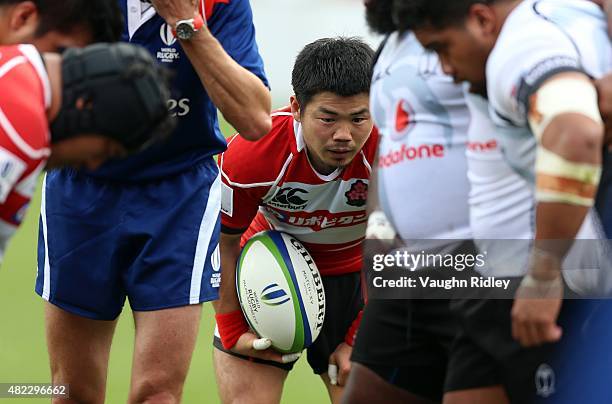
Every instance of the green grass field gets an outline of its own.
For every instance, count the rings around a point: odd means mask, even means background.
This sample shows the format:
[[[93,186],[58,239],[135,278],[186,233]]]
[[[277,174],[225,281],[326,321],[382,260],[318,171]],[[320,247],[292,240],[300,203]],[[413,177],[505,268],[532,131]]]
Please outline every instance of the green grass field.
[[[44,334],[43,301],[34,291],[36,272],[36,255],[40,198],[40,185],[23,224],[11,242],[0,270],[0,383],[49,383],[50,374]],[[208,303],[204,309],[199,338],[184,391],[183,403],[218,403],[219,401],[213,374],[211,341],[214,323],[212,306]],[[124,403],[127,398],[132,357],[134,329],[130,310],[127,305],[121,316],[113,342],[109,370],[106,403]],[[314,375],[306,363],[306,359],[302,358],[288,379],[282,402],[291,404],[312,403],[324,403],[329,401],[323,385],[318,376]],[[39,402],[48,402],[50,399],[20,399],[18,403]],[[224,133],[231,133],[229,127],[224,127]],[[0,403],[11,401],[0,399]]]

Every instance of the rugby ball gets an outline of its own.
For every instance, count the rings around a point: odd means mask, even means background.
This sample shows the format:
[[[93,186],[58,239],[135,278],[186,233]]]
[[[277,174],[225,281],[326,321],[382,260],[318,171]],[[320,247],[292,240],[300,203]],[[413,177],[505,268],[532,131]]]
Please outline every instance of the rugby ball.
[[[323,325],[325,313],[325,295],[321,277],[314,261],[303,245],[295,238],[287,234],[276,231],[265,231],[254,235],[245,245],[238,260],[236,275],[236,287],[242,310],[251,328],[261,338],[270,338],[273,348],[282,353],[292,353],[299,352],[311,345],[318,336]]]

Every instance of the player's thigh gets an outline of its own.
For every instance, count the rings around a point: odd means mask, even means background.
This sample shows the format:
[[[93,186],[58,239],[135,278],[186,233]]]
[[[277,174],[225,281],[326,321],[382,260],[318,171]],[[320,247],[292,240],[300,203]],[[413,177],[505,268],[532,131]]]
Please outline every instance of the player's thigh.
[[[187,375],[199,328],[202,307],[199,304],[161,310],[141,312],[134,312],[136,335],[130,397],[134,399],[151,396],[160,393],[168,393],[175,397],[180,398],[184,382]]]
[[[445,404],[502,404],[509,403],[509,399],[502,384],[495,386],[491,386],[458,391],[449,392],[445,394],[443,402]]]
[[[343,393],[341,402],[345,404],[387,404],[392,403],[415,404],[431,404],[435,402],[415,395],[399,387],[392,384],[367,367],[358,363],[353,363],[351,373],[347,384]]]
[[[332,404],[340,404],[344,393],[344,386],[332,385],[328,373],[324,373],[320,375],[320,376],[328,392]]]
[[[53,383],[70,384],[70,396],[79,401],[104,402],[104,396],[110,348],[115,327],[116,321],[93,320],[72,314],[47,302],[45,308],[46,335]]]
[[[213,358],[217,383],[222,404],[275,404],[280,403],[284,381],[289,371],[267,364],[254,362],[237,357],[217,349],[213,349]]]

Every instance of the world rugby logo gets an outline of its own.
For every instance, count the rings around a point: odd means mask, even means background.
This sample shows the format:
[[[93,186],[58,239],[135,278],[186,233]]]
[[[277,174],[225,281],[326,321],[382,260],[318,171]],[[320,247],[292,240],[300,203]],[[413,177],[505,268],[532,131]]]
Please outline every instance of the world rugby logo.
[[[163,43],[167,46],[171,46],[176,42],[176,38],[173,33],[171,27],[167,24],[165,23],[161,25],[160,30],[160,37]]]
[[[287,302],[291,299],[287,294],[278,284],[274,283],[269,285],[262,290],[261,295],[261,299],[263,303],[269,306],[278,306]]]

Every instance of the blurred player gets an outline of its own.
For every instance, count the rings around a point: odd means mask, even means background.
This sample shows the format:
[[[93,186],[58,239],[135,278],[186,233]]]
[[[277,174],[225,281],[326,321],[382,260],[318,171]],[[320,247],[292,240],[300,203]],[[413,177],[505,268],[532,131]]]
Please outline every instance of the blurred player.
[[[101,45],[83,52],[71,51],[62,56],[47,53],[43,58],[32,45],[0,47],[0,168],[0,262],[8,241],[20,224],[36,187],[40,173],[45,167],[52,168],[67,165],[94,169],[109,158],[124,156],[128,150],[138,149],[151,140],[151,132],[168,114],[165,107],[168,92],[161,84],[164,80],[157,70],[153,60],[141,50],[131,46]],[[114,93],[118,89],[117,85],[121,86],[121,97],[116,103],[116,109],[142,113],[143,117],[136,126],[125,120],[118,119],[114,125],[102,125],[99,118],[112,109],[104,100],[99,91]],[[90,67],[102,61],[107,64],[107,72],[96,77],[96,83],[87,76],[78,77],[78,89],[68,70]],[[143,75],[132,78],[134,85],[127,85],[122,79],[132,69],[142,69]],[[88,110],[77,105],[84,97],[99,96]],[[66,118],[79,123],[68,130]],[[150,86],[149,91],[141,92],[136,84]],[[53,122],[54,132],[49,132],[49,122]],[[88,117],[91,121],[83,127],[82,122]],[[153,112],[147,117],[147,111]]]
[[[284,381],[295,360],[299,355],[281,355],[270,348],[270,340],[260,340],[250,331],[239,305],[235,287],[235,269],[241,246],[254,234],[262,230],[273,229],[288,233],[302,241],[313,257],[323,277],[326,297],[326,316],[321,334],[308,350],[308,362],[315,373],[321,376],[334,403],[338,403],[350,369],[349,359],[363,303],[360,284],[361,245],[364,235],[366,216],[365,209],[370,173],[378,140],[377,132],[373,132],[368,99],[373,51],[365,43],[353,38],[319,39],[306,46],[297,57],[291,78],[295,94],[291,97],[289,106],[272,114],[273,129],[265,138],[251,145],[237,135],[229,141],[228,150],[219,158],[223,181],[221,254],[222,280],[221,299],[216,305],[218,334],[215,338],[214,358],[218,385],[223,403],[280,403]],[[328,364],[333,366],[328,374]]]
[[[600,111],[606,127],[606,151],[604,155],[602,164],[603,168],[602,177],[596,205],[601,216],[602,224],[608,238],[612,238],[612,73],[610,73],[595,82],[598,90]]]
[[[533,219],[532,230],[535,241],[528,261],[527,272],[517,290],[513,307],[503,301],[491,301],[470,306],[469,315],[462,319],[465,346],[469,346],[474,361],[470,371],[480,369],[496,376],[512,401],[523,402],[534,398],[557,402],[563,394],[555,394],[562,384],[553,382],[557,368],[540,361],[549,357],[555,346],[543,344],[559,341],[563,331],[567,337],[580,329],[576,322],[562,330],[557,324],[564,288],[560,271],[563,260],[578,233],[589,233],[594,240],[602,235],[591,225],[598,221],[592,209],[601,173],[601,154],[604,132],[594,85],[590,79],[600,77],[609,70],[612,56],[604,14],[590,2],[554,1],[423,1],[399,1],[398,21],[403,29],[413,29],[424,46],[438,52],[446,72],[459,81],[470,81],[472,91],[488,96],[492,118],[497,125],[503,147],[510,166],[526,179],[526,189],[533,194],[529,210]],[[448,403],[481,402],[500,403],[500,388],[479,388],[475,386],[464,391],[457,391],[446,397]],[[566,302],[563,311],[570,311],[582,305]],[[521,350],[510,334],[524,347],[541,347]],[[512,325],[508,320],[512,308]],[[554,243],[547,240],[562,240]],[[587,271],[577,274],[582,277]]]
[[[67,47],[82,46],[94,42],[112,42],[118,40],[121,32],[122,22],[122,17],[116,0],[17,0],[0,0],[0,44],[10,44],[29,43],[34,44],[40,52],[48,52],[61,51]]]
[[[370,99],[374,121],[381,135],[378,159],[372,179],[379,191],[368,199],[368,207],[381,209],[372,214],[368,224],[368,238],[389,239],[395,230],[402,240],[435,240],[437,246],[453,250],[455,242],[450,239],[464,240],[471,238],[468,201],[469,195],[466,154],[468,125],[470,118],[461,85],[455,84],[442,71],[437,57],[423,49],[411,32],[397,33],[391,14],[393,0],[371,0],[366,2],[366,16],[371,29],[387,35],[375,66]],[[439,401],[445,388],[472,382],[472,374],[446,373],[457,326],[448,300],[383,300],[370,298],[366,306],[352,357],[354,365],[344,399],[344,403],[426,403]]]
[[[270,130],[270,96],[256,43],[249,0],[154,0],[150,3],[133,0],[119,0],[125,18],[122,39],[145,47],[158,61],[174,72],[169,109],[178,121],[177,130],[164,143],[124,160],[108,162],[97,170],[78,173],[69,169],[50,172],[45,179],[45,197],[42,201],[36,290],[46,301],[46,327],[53,382],[71,384],[71,399],[78,402],[104,403],[108,358],[117,318],[127,296],[134,314],[136,333],[129,402],[179,402],[197,336],[202,302],[217,299],[219,279],[213,263],[217,262],[220,221],[221,181],[213,156],[225,150],[226,142],[218,127],[217,106],[228,121],[246,138],[257,139]]]

